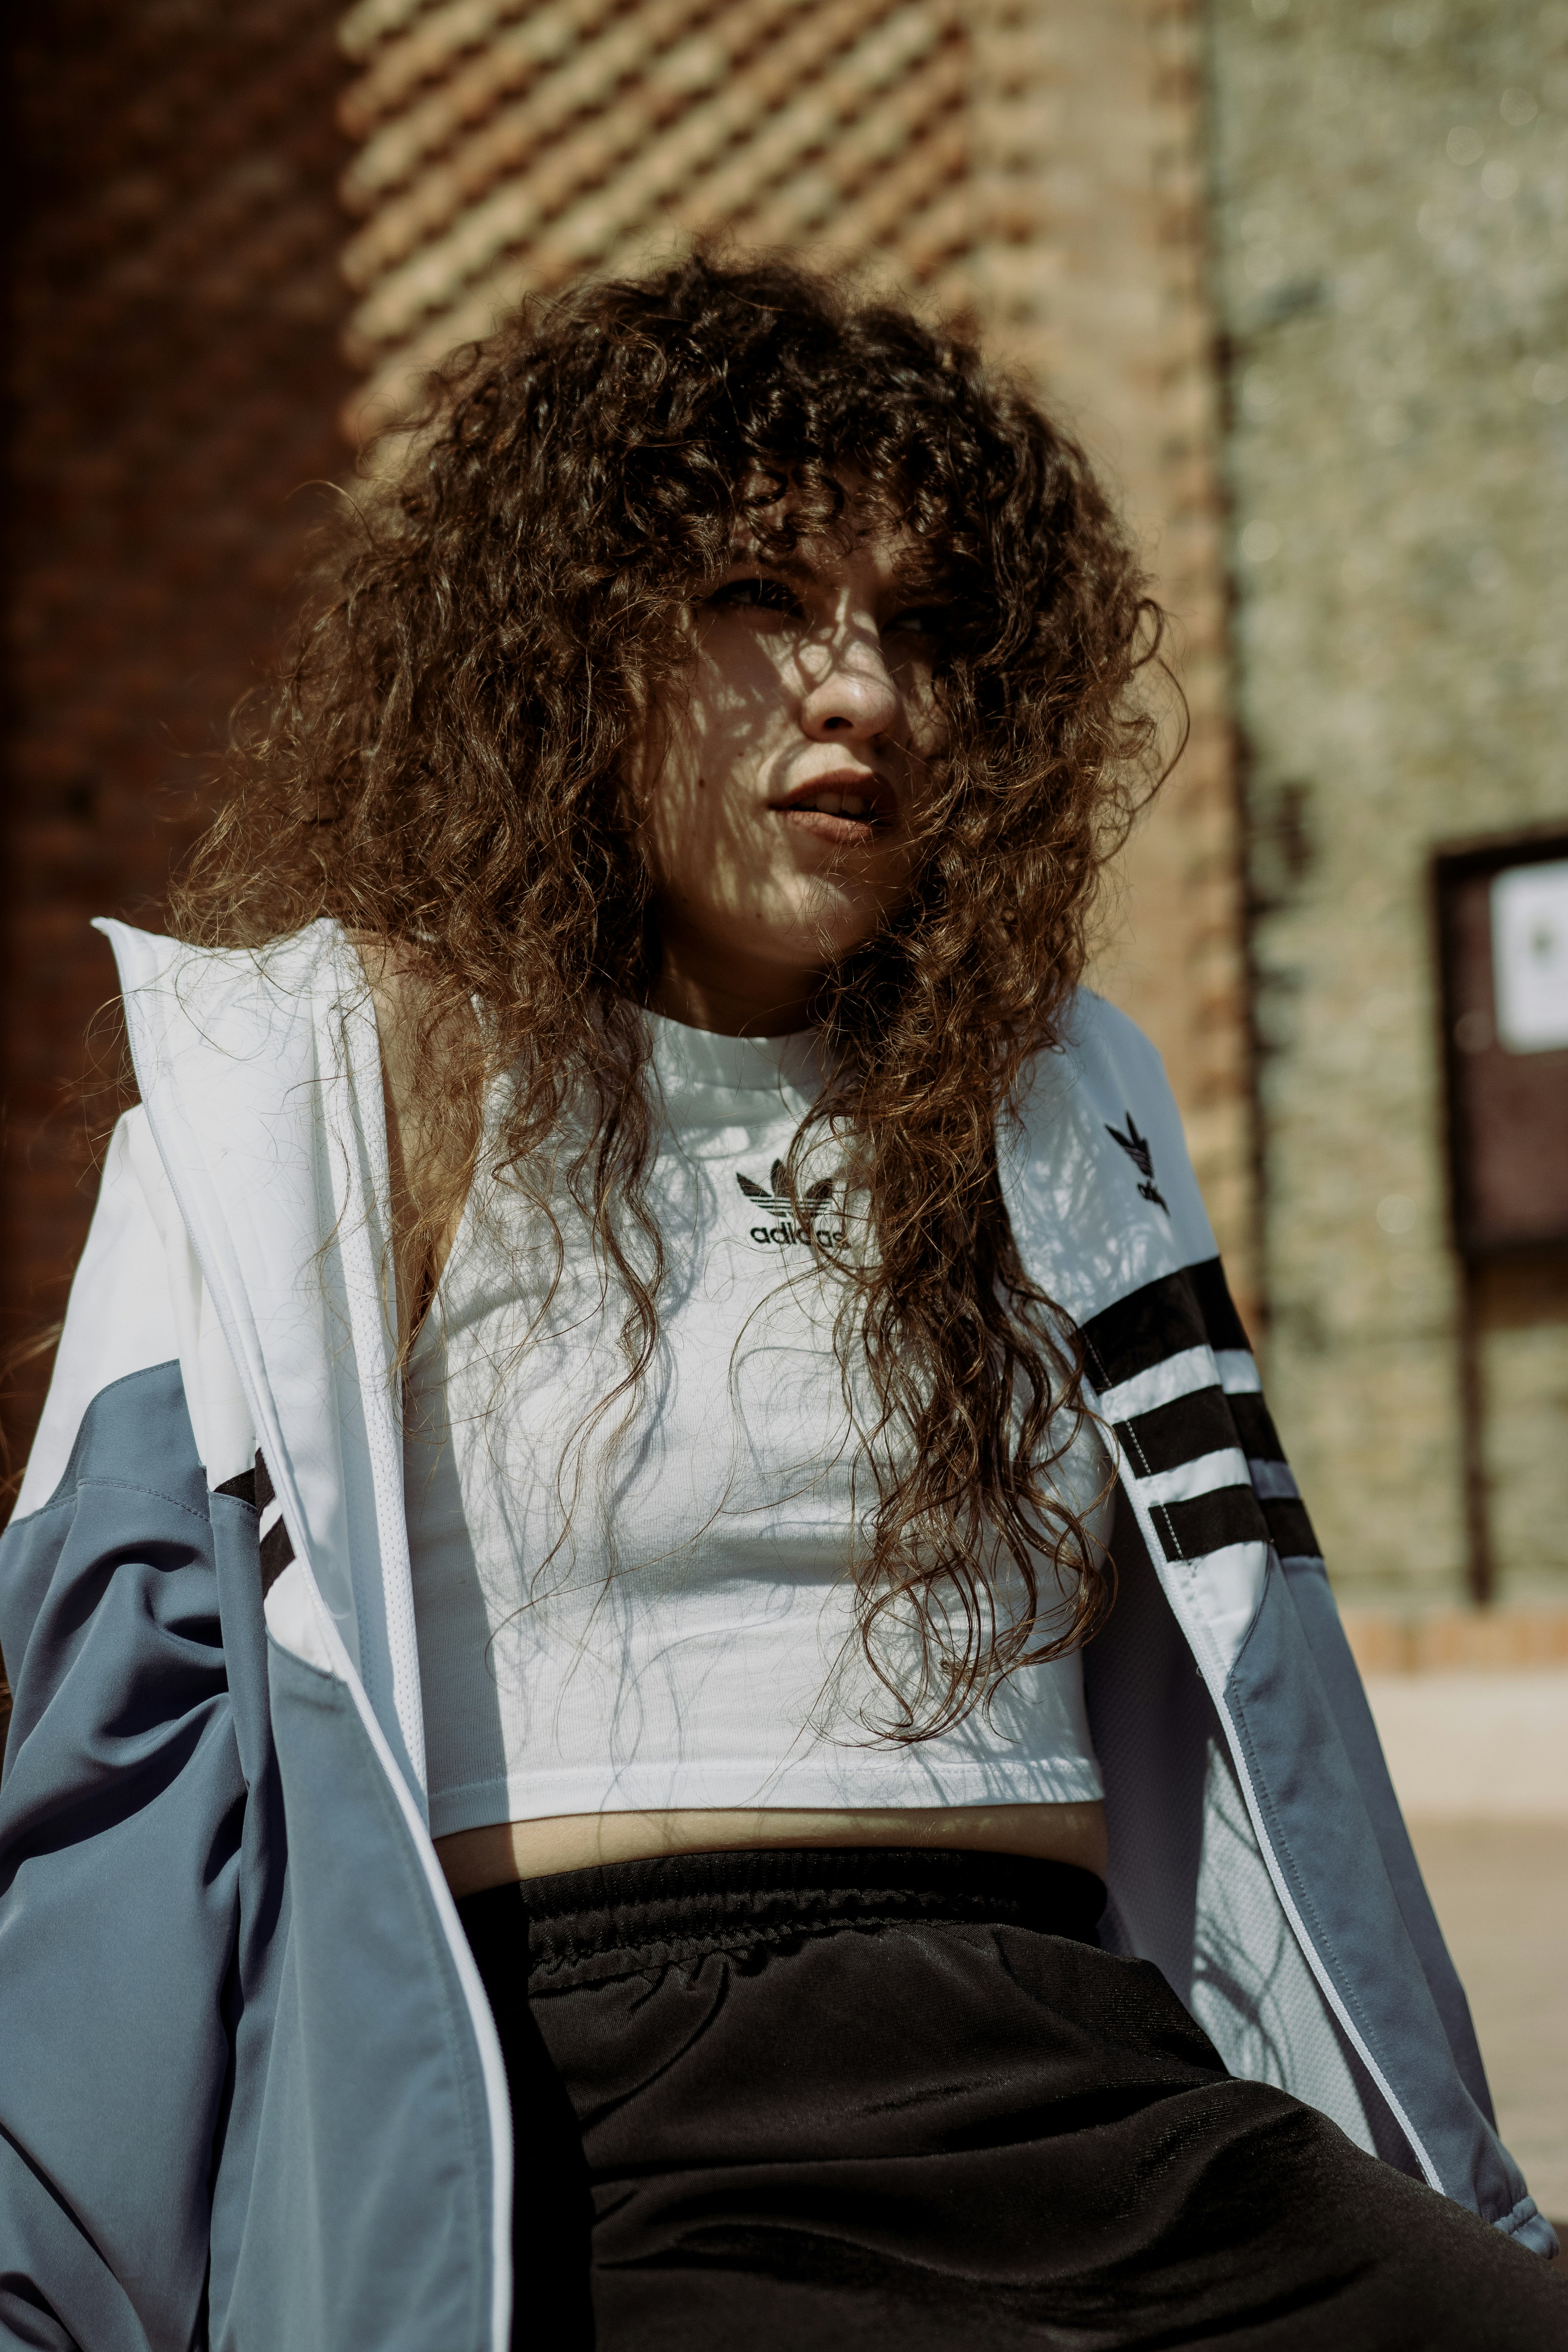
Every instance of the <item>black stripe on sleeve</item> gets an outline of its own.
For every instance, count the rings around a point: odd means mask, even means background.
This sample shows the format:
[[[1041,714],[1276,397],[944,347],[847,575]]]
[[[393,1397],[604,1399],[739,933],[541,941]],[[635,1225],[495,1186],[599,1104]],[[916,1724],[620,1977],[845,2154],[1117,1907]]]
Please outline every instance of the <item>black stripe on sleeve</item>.
[[[1205,1328],[1187,1269],[1184,1269],[1144,1286],[1098,1313],[1082,1327],[1087,1369],[1099,1389],[1111,1388],[1170,1357],[1205,1342]]]
[[[1281,1558],[1321,1558],[1321,1549],[1305,1507],[1300,1501],[1291,1498],[1265,1501],[1262,1507],[1275,1548]]]
[[[1211,1385],[1114,1425],[1115,1432],[1137,1475],[1145,1476],[1172,1469],[1212,1453],[1239,1445],[1237,1428],[1223,1390]]]
[[[294,1557],[292,1546],[285,1525],[280,1516],[261,1539],[259,1549],[263,1597]]]
[[[1250,1343],[1230,1296],[1221,1260],[1217,1256],[1187,1270],[1211,1348],[1216,1350],[1250,1350]]]
[[[1250,1343],[1229,1294],[1221,1262],[1217,1257],[1150,1282],[1092,1318],[1082,1327],[1087,1373],[1102,1391],[1111,1388],[1195,1346],[1251,1353]],[[1257,1392],[1232,1394],[1212,1385],[1114,1424],[1134,1477],[1149,1477],[1236,1445],[1249,1461],[1285,1462],[1284,1452],[1267,1405]],[[1321,1556],[1306,1508],[1293,1497],[1260,1502],[1249,1486],[1227,1486],[1182,1502],[1150,1507],[1169,1557],[1188,1561],[1238,1542],[1271,1542],[1282,1558]]]
[[[1250,1344],[1232,1302],[1220,1260],[1216,1257],[1151,1282],[1092,1317],[1083,1327],[1087,1365],[1092,1379],[1101,1388],[1112,1387],[1174,1354],[1205,1343],[1217,1350],[1250,1350]]]
[[[280,1510],[260,1540],[261,1587],[264,1597],[295,1555]],[[263,1456],[258,1450],[257,1456],[257,1490],[258,1508],[264,1516],[275,1498],[275,1491]]]
[[[1272,1418],[1261,1395],[1255,1392],[1231,1395],[1228,1402],[1243,1451],[1249,1460],[1284,1461],[1286,1457]]]
[[[1152,1515],[1173,1558],[1192,1560],[1233,1544],[1271,1541],[1269,1528],[1251,1486],[1229,1486],[1184,1501],[1152,1506]]]
[[[258,1450],[253,1468],[223,1483],[216,1492],[241,1500],[263,1515],[275,1499],[274,1488],[263,1457]],[[280,1513],[260,1539],[259,1553],[263,1597],[294,1557],[291,1542]]]

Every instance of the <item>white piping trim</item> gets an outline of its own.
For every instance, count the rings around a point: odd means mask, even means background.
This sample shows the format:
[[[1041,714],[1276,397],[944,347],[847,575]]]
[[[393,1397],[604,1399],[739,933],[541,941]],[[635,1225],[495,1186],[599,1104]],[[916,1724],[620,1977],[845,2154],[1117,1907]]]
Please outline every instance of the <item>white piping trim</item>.
[[[1166,1576],[1171,1565],[1112,1425],[1107,1423],[1102,1433],[1165,1593],[1199,1667],[1225,1733],[1262,1856],[1289,1925],[1329,2007],[1358,2054],[1411,2147],[1430,2187],[1447,2196],[1445,2183],[1405,2108],[1350,2015],[1306,1928],[1282,1873],[1224,1696],[1225,1676],[1206,1623],[1192,1615]],[[1091,1411],[1100,1411],[1088,1380],[1082,1383],[1084,1397]]]
[[[342,1182],[341,1279],[347,1306],[374,1502],[382,1599],[395,1716],[423,1798],[428,1790],[413,1592],[402,1478],[401,1384],[393,1379],[364,1380],[363,1368],[379,1361],[384,1374],[390,1367],[388,1313],[395,1328],[395,1299],[384,1298],[376,1254],[370,1246],[373,1232],[384,1232],[389,1221],[390,1186],[379,1040],[367,988],[356,961],[353,981],[339,969],[336,951],[345,945],[334,928],[331,989],[324,1003],[317,984],[311,988],[310,1014],[318,1054],[337,1082],[321,1099],[331,1105],[329,1118]],[[362,995],[350,994],[357,981]],[[340,1043],[343,1060],[335,1067]]]
[[[1109,1418],[1119,1422],[1131,1420],[1181,1398],[1221,1386],[1215,1355],[1206,1345],[1199,1345],[1164,1358],[1104,1391],[1100,1407]]]
[[[310,1564],[302,1513],[280,1430],[251,1371],[229,1302],[213,1276],[196,1235],[197,1225],[160,1135],[151,1090],[142,1084],[142,1098],[151,1129],[250,1408],[268,1469],[299,1567],[308,1580],[332,1667],[348,1689],[375,1755],[392,1788],[418,1856],[465,1995],[479,2050],[490,2128],[492,2162],[492,2242],[491,2352],[509,2352],[512,2294],[510,2249],[513,2156],[513,2121],[502,2053],[489,2002],[427,1828],[377,1719]],[[135,1065],[138,1021],[134,985],[124,992],[128,1039]],[[112,926],[99,922],[114,950],[118,965],[121,954]]]
[[[1232,1488],[1250,1489],[1246,1460],[1238,1448],[1231,1447],[1214,1451],[1165,1471],[1146,1474],[1141,1481],[1152,1506],[1176,1503]]]

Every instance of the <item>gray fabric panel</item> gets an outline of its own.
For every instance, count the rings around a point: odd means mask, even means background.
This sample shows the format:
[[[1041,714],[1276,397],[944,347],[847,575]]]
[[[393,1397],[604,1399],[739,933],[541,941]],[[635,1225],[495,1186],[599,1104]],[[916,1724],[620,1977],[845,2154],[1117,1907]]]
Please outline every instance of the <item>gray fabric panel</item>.
[[[1487,2119],[1495,2124],[1495,2114],[1466,1996],[1447,1949],[1402,1817],[1364,1692],[1322,1562],[1310,1558],[1282,1562],[1289,1590],[1358,1784],[1409,1936],[1418,1956],[1461,2077]]]
[[[1263,1601],[1237,1660],[1225,1695],[1274,1852],[1312,1942],[1369,2052],[1404,2104],[1450,2195],[1493,2219],[1509,2212],[1525,2192],[1523,2181],[1451,2063],[1447,2042],[1368,1819],[1367,1809],[1281,1570],[1271,1561]]]
[[[195,1453],[177,1362],[171,1360],[126,1376],[100,1391],[79,1430],[68,1465],[47,1502],[24,1518],[12,1518],[0,1538],[0,1648],[14,1695],[23,1678],[26,1648],[55,1570],[59,1547],[59,1524],[49,1515],[70,1507],[80,1478],[104,1475],[145,1477],[152,1464],[153,1484],[168,1486],[171,1498],[197,1513],[205,1511],[205,1478]],[[143,1458],[123,1427],[126,1414],[135,1422],[145,1408],[153,1416],[149,1433],[155,1449]],[[179,1416],[172,1445],[158,1446],[160,1417]],[[6,1748],[22,1734],[14,1712]]]
[[[273,1746],[267,1675],[268,1647],[261,1605],[257,1511],[249,1502],[215,1493],[210,1502],[220,1611],[237,1748],[247,1793],[242,1836],[235,1948],[222,1991],[222,2007],[234,2054],[220,2126],[212,2196],[209,2311],[216,2324],[229,2310],[252,2188],[256,2148],[270,2066],[279,1988],[287,1950],[291,1893],[280,1781]]]
[[[1236,2075],[1276,2084],[1330,2116],[1360,2147],[1418,2175],[1418,2168],[1370,2078],[1358,2067],[1285,1915],[1268,1869],[1226,1743],[1216,1733],[1209,1748],[1204,1844],[1195,1909],[1193,1976],[1185,1999]]]
[[[1349,2052],[1284,1916],[1232,1774],[1222,1728],[1192,1655],[1158,1581],[1135,1519],[1120,1490],[1110,1547],[1118,1570],[1118,1600],[1107,1625],[1085,1653],[1086,1703],[1105,1781],[1110,1860],[1107,1945],[1153,1961],[1209,2036],[1233,2074],[1278,2084],[1331,2115],[1360,2145],[1384,2154],[1403,2146],[1376,2106],[1370,2116]]]
[[[480,2068],[451,1957],[398,1808],[345,1689],[265,1642],[254,1508],[237,1498],[207,1496],[174,1364],[117,1382],[89,1407],[68,1477],[51,1502],[0,1540],[0,1614],[16,1666],[16,1714],[0,1819],[0,2342],[143,2352],[202,2341],[210,2231],[212,2342],[228,2347],[375,2342],[379,2352],[488,2352],[490,2306],[489,2131]],[[293,1853],[287,1858],[273,1711],[284,1721]]]
[[[229,2062],[219,1995],[233,1951],[244,1790],[226,1679],[209,1517],[176,1365],[130,1375],[95,1399],[83,1422],[70,1474],[77,1482],[0,1541],[0,1620],[16,1681],[16,1712],[0,1804],[0,2118],[6,2166],[0,2177],[0,2238],[15,2301],[37,2300],[92,2352],[191,2345],[200,2330],[207,2265],[208,2175]]]
[[[1194,1659],[1161,1590],[1137,1521],[1119,1486],[1110,1546],[1117,1570],[1117,1596],[1110,1618],[1084,1653],[1085,1698],[1092,1737],[1102,1769],[1110,1856],[1109,1877],[1110,1908],[1102,1941],[1152,1961],[1184,2000],[1192,1981],[1198,1877],[1202,1860],[1207,1755],[1217,1720]]]
[[[379,2352],[489,2352],[491,2304],[491,2142],[482,2073],[454,1961],[404,1821],[345,1686],[269,1642],[271,1715],[289,1823],[291,1906],[266,2083],[261,2088],[245,2226],[226,2311],[214,2314],[214,2352],[252,2352],[253,2346],[374,2346]]]
[[[29,2352],[163,2352],[164,2338],[152,2343],[130,2298],[81,2231],[74,2227],[49,2186],[32,2173],[23,2154],[0,2137],[0,2347],[29,2347]],[[47,2279],[47,2301],[39,2284]]]
[[[1549,2261],[1556,2259],[1562,2251],[1557,2229],[1540,2212],[1533,2198],[1527,2195],[1510,2213],[1499,2219],[1496,2225],[1531,2252]]]

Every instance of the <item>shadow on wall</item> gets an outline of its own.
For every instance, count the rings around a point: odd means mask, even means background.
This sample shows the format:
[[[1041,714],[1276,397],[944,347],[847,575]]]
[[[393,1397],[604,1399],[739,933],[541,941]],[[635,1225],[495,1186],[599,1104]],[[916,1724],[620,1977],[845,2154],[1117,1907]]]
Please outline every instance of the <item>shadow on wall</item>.
[[[97,913],[146,919],[196,824],[229,708],[254,686],[289,607],[314,502],[300,486],[342,477],[349,462],[335,418],[351,380],[337,348],[346,300],[337,265],[345,227],[335,186],[349,155],[333,114],[347,69],[336,45],[336,11],[316,0],[184,0],[176,9],[58,0],[6,16],[14,186],[27,201],[11,225],[15,365],[9,488],[14,624],[5,859],[6,897],[5,1155],[0,1172],[0,1342],[58,1316],[91,1206],[91,1139],[72,1097],[90,1014],[113,991],[110,960],[86,927]],[[16,1371],[4,1406],[13,1460],[25,1456],[47,1363]]]

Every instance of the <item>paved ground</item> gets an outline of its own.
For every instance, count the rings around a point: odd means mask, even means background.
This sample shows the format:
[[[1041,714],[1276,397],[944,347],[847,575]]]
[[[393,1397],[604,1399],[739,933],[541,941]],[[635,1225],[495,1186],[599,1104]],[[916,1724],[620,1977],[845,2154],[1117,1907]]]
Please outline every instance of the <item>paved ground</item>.
[[[1433,1819],[1553,1820],[1568,1824],[1568,1668],[1368,1674],[1364,1681],[1392,1776],[1408,1816]]]
[[[1505,2140],[1519,2161],[1533,2194],[1568,2242],[1568,1821],[1413,1821],[1412,1836],[1452,1955],[1466,1984]]]

